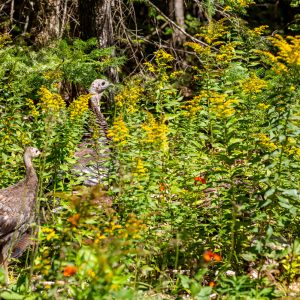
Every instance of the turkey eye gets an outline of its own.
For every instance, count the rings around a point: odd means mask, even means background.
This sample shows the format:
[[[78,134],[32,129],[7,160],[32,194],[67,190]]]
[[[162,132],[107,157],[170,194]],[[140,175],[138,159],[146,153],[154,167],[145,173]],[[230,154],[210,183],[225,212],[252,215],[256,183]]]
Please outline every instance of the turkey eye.
[[[105,84],[105,82],[100,83],[102,84],[103,87]]]

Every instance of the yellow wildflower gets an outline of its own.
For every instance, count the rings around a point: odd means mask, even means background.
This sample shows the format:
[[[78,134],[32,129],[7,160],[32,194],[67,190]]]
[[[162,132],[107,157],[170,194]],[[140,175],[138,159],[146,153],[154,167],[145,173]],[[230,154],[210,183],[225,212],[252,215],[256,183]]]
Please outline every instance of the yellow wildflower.
[[[53,239],[58,237],[57,236],[54,229],[48,228],[42,228],[42,232],[45,233],[47,233],[46,238],[47,242],[48,241]]]
[[[140,86],[141,82],[142,81],[138,80],[134,82],[133,81],[133,85],[126,86],[121,89],[120,93],[115,96],[115,101],[117,106],[122,107],[127,107],[129,112],[135,112],[137,104],[141,98],[144,91],[144,88]]]
[[[278,148],[275,143],[271,141],[271,140],[266,134],[261,133],[256,135],[256,136],[259,140],[259,143],[268,149],[272,151],[276,150]]]
[[[39,93],[40,97],[40,104],[43,112],[50,112],[48,111],[54,112],[58,112],[62,109],[65,108],[65,103],[61,96],[59,94],[50,92],[48,89],[43,86],[40,89]]]
[[[202,99],[207,97],[207,93],[206,93],[202,91],[201,93],[190,100],[186,101],[184,105],[182,107],[185,111],[184,110],[184,115],[192,118],[196,116],[199,111],[203,109],[200,103]]]
[[[269,52],[265,51],[255,51],[262,54],[269,59],[273,66],[273,70],[277,73],[288,72],[288,67],[293,66],[300,67],[300,36],[294,36],[296,37],[289,36],[285,39],[281,36],[277,34],[273,37],[270,38],[273,45],[277,47],[278,50],[275,56]]]
[[[271,106],[269,104],[259,103],[257,106],[258,109],[265,110],[269,108]]]
[[[142,159],[138,158],[137,160],[135,169],[133,173],[136,177],[140,177],[146,174],[147,172],[147,168],[145,168],[143,163]]]
[[[123,119],[122,116],[118,116],[120,117],[117,117],[113,124],[113,126],[112,128],[108,130],[108,137],[114,139],[112,140],[120,145],[124,145],[127,144],[127,139],[130,135],[129,134],[129,130],[126,125],[126,124]]]
[[[163,50],[161,49],[159,50],[155,52],[154,51],[155,56],[155,60],[157,63],[158,64],[164,63],[168,63],[174,60],[174,57],[170,54],[169,54]]]
[[[27,99],[27,103],[31,111],[31,115],[34,117],[38,117],[39,115],[39,113],[32,99]]]
[[[74,119],[82,117],[85,112],[88,111],[88,105],[90,97],[90,94],[86,94],[88,95],[80,95],[77,99],[73,101],[69,107],[70,119]]]
[[[222,118],[226,118],[231,116],[235,113],[235,109],[234,106],[240,102],[236,99],[228,99],[228,95],[226,94],[220,94],[216,92],[210,92],[209,98],[210,106],[211,110],[215,113],[217,117]]]
[[[62,75],[62,72],[59,70],[51,70],[44,72],[43,77],[48,80],[52,79],[56,80],[61,79]]]
[[[96,273],[92,270],[90,268],[87,272],[88,277],[93,278],[97,277],[96,276]]]
[[[270,38],[273,44],[274,45],[278,48],[278,52],[277,55],[278,59],[288,64],[300,66],[300,36],[294,36],[296,37],[288,36],[285,40],[282,36],[278,35],[274,37]],[[287,41],[289,39],[290,43]]]
[[[235,54],[235,44],[237,43],[228,43],[226,44],[221,46],[220,49],[219,53],[217,53],[216,58],[217,61],[228,63],[232,61],[233,58],[234,60]]]
[[[265,30],[270,26],[267,25],[261,25],[263,26],[255,27],[252,31],[254,34],[259,36],[263,34]]]
[[[237,4],[238,4],[242,7],[246,7],[250,5],[254,4],[256,3],[252,0],[236,0]]]
[[[251,93],[257,93],[261,92],[261,90],[267,86],[267,82],[264,80],[257,77],[257,75],[253,74],[248,78],[244,80],[241,82],[243,91],[250,94]]]
[[[193,42],[187,42],[183,44],[185,45],[183,46],[187,46],[192,48],[196,53],[200,55],[205,54],[210,54],[211,52],[211,51],[209,47],[204,47],[197,43]]]
[[[203,33],[197,34],[197,36],[199,36],[203,38],[207,44],[215,46],[221,45],[219,39],[228,33],[228,29],[226,25],[224,25],[224,20],[219,20],[221,21],[211,21],[207,26],[203,27]]]
[[[167,136],[168,132],[168,128],[166,124],[164,119],[160,120],[161,121],[156,121],[151,113],[148,113],[148,120],[142,126],[142,127],[146,132],[146,138],[144,141],[147,143],[152,143],[162,148],[163,151],[166,151],[168,148],[168,140]]]
[[[155,73],[156,72],[156,68],[155,67],[152,63],[148,62],[146,62],[143,64],[147,67],[148,71],[153,72],[151,73]]]

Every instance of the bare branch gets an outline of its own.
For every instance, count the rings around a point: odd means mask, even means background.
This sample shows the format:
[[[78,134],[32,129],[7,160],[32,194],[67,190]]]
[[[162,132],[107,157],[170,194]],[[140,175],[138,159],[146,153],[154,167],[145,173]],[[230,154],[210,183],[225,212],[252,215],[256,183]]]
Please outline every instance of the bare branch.
[[[155,5],[149,0],[145,0],[145,4],[146,3],[156,10],[163,18],[165,18],[168,23],[169,23],[184,34],[186,36],[192,40],[194,42],[198,43],[203,46],[205,47],[209,47],[214,50],[217,51],[218,51],[218,49],[209,45],[206,43],[194,37],[188,33],[182,28],[179,26],[172,20],[167,16]]]

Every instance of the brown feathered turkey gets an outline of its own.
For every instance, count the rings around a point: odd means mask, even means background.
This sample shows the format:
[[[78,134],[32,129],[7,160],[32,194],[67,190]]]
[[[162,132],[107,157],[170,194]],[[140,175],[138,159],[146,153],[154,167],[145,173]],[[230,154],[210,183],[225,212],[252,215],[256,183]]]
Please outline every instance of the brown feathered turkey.
[[[10,256],[16,257],[20,256],[20,251],[23,252],[24,245],[24,241],[28,239],[27,237],[30,230],[30,225],[33,221],[35,213],[35,206],[38,187],[38,178],[32,163],[32,158],[40,156],[40,152],[37,148],[29,147],[25,149],[24,157],[24,161],[26,169],[26,175],[23,180],[7,188],[0,190],[0,264],[6,268]],[[14,246],[17,246],[13,254]]]
[[[84,184],[88,186],[93,186],[99,184],[108,177],[111,160],[111,152],[109,145],[111,141],[107,136],[108,126],[105,116],[101,112],[100,104],[104,91],[113,85],[104,79],[97,79],[92,82],[89,91],[91,95],[90,103],[90,107],[94,115],[96,125],[93,129],[98,131],[99,140],[95,141],[92,137],[92,132],[85,134],[84,141],[78,146],[78,150],[75,154],[77,162],[74,168],[79,175],[84,177]]]

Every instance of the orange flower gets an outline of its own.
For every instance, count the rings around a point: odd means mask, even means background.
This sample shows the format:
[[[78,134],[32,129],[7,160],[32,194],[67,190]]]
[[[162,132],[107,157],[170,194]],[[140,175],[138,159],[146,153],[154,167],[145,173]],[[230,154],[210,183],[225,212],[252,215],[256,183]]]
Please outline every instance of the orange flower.
[[[199,176],[198,176],[194,178],[195,184],[200,181],[202,184],[206,184],[206,180],[203,178]]]
[[[222,258],[219,254],[214,253],[213,256],[213,260],[219,262],[223,259]]]
[[[73,226],[77,226],[80,218],[80,214],[74,214],[74,215],[68,218],[68,220]]]
[[[164,191],[168,189],[169,185],[167,183],[163,182],[162,181],[159,185],[159,189],[160,191]]]
[[[204,252],[203,257],[206,262],[208,262],[212,260],[213,260],[214,253],[212,251],[208,250]]]
[[[217,284],[213,281],[212,281],[208,283],[210,284],[208,285],[211,287],[213,287]]]
[[[210,250],[208,250],[204,252],[203,257],[206,262],[214,261],[219,262],[222,260],[222,257],[218,254],[215,253]]]
[[[63,274],[65,277],[69,277],[72,276],[77,273],[78,270],[77,267],[73,266],[66,266],[64,270]]]

